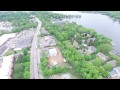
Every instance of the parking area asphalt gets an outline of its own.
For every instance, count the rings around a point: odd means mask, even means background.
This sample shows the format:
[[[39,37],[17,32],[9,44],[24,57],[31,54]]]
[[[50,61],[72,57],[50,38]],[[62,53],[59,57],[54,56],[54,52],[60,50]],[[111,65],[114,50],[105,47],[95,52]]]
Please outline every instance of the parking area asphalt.
[[[17,35],[16,39],[16,43],[15,48],[23,48],[31,46],[32,41],[34,33],[34,30],[26,30],[21,32]]]
[[[6,46],[1,46],[0,49],[0,55],[2,55],[4,51],[9,47]]]

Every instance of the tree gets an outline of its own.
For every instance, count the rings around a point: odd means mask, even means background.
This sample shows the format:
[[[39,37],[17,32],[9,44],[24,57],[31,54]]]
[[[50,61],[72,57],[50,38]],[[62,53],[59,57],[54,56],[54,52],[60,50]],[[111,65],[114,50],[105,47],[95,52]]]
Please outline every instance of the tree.
[[[91,61],[91,55],[86,55],[85,58],[85,60],[89,61],[90,59]]]
[[[112,65],[110,64],[104,64],[103,67],[106,71],[111,71],[112,69]]]
[[[108,71],[107,71],[102,67],[104,66],[100,66],[101,67],[98,67],[99,72],[100,71],[101,76],[106,77],[109,75]]]
[[[109,44],[103,44],[99,45],[98,49],[100,52],[107,53],[112,50],[112,46]]]
[[[30,62],[25,62],[24,65],[24,67],[30,67]]]
[[[28,67],[25,67],[24,71],[30,71],[30,66],[26,66]]]
[[[24,49],[23,52],[24,55],[26,56],[28,53],[26,49]]]
[[[19,73],[17,72],[21,72],[25,69],[24,68],[23,64],[15,64],[14,68],[14,72]]]
[[[14,74],[13,78],[16,79],[23,79],[23,72],[17,72],[19,73],[14,73]]]
[[[29,79],[30,77],[30,72],[29,71],[25,71],[23,75],[24,79]]]
[[[27,55],[23,57],[25,63],[26,62],[30,61],[30,55]]]
[[[100,58],[95,58],[97,59],[92,60],[92,64],[96,66],[101,66],[103,62],[102,61]]]
[[[117,65],[120,66],[120,61],[117,61]]]

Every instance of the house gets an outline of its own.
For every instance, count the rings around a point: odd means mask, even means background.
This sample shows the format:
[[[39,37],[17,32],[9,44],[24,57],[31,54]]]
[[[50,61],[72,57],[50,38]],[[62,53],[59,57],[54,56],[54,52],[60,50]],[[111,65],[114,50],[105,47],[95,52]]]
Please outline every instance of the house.
[[[117,61],[115,60],[113,60],[105,63],[110,64],[112,65],[112,67],[116,67],[117,65]]]
[[[104,61],[106,61],[110,58],[109,57],[100,52],[99,53],[98,52],[96,56],[100,58]]]
[[[89,42],[87,43],[92,42],[92,44],[95,40],[95,38],[90,38],[86,41]]]
[[[110,76],[107,78],[112,78],[119,77],[120,79],[120,67],[117,67],[113,68],[113,70],[109,72]]]
[[[96,48],[93,46],[89,46],[88,49],[87,53],[88,52],[90,54],[96,52]]]
[[[49,56],[52,56],[50,57],[55,56],[57,55],[57,51],[56,48],[51,48],[53,49],[49,49]]]
[[[85,33],[80,34],[83,36],[89,36],[89,34]]]

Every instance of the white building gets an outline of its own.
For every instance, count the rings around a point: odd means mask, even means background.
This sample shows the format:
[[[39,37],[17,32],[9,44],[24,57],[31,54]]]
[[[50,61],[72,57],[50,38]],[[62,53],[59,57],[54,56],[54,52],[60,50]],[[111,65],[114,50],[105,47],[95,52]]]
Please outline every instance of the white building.
[[[11,76],[13,72],[12,67],[13,69],[13,55],[8,56],[2,57],[0,64],[0,79],[11,79]]]
[[[51,48],[53,49],[49,49],[49,54],[52,58],[52,56],[56,56],[57,55],[57,51],[56,48]]]
[[[5,34],[0,37],[0,46],[4,44],[8,39],[13,38],[16,36],[16,33],[11,33],[13,34]]]

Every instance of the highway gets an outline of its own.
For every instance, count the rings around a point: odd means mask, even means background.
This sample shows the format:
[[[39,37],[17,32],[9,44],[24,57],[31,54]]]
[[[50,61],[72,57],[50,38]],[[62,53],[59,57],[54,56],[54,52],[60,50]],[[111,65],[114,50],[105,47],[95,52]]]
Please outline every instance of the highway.
[[[38,40],[37,42],[38,38],[38,34],[40,34],[40,31],[42,24],[41,22],[36,16],[35,19],[38,23],[37,30],[35,32],[32,43],[31,48],[30,62],[30,79],[41,79],[39,71],[39,62],[37,62],[41,59],[38,57],[40,57],[38,53],[38,47],[37,49],[38,43],[37,44]]]

